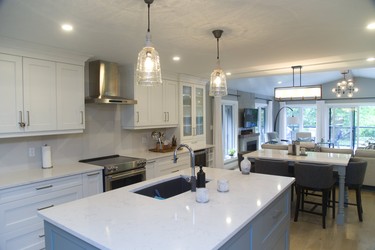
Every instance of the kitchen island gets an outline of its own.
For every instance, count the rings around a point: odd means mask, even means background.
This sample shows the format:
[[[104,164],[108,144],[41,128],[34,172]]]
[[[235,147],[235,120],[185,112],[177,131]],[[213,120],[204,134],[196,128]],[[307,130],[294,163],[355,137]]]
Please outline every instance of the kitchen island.
[[[181,175],[189,175],[190,169],[185,170],[115,190],[40,211],[39,214],[45,221],[46,249],[102,249],[268,249],[277,245],[279,249],[289,249],[290,187],[295,178],[256,174],[242,175],[239,171],[205,168],[206,176],[209,181],[206,186],[209,190],[209,203],[196,203],[195,198],[195,193],[189,191],[165,200],[156,199],[134,193],[133,191],[145,186]],[[229,191],[222,193],[216,190],[217,180],[222,178],[229,180]]]

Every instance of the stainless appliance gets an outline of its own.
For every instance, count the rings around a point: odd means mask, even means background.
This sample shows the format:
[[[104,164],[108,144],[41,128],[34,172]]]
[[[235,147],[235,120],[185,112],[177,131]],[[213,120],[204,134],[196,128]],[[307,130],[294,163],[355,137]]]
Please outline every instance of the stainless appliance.
[[[80,160],[79,162],[87,163],[104,167],[103,174],[103,188],[105,192],[143,181],[146,179],[146,159],[138,158],[128,157],[117,155],[111,155],[107,156],[89,159]]]
[[[119,75],[118,65],[115,63],[97,60],[89,62],[89,95],[84,102],[88,103],[109,104],[135,104],[138,102],[135,100],[130,100],[120,96]]]
[[[207,167],[207,150],[205,149],[201,149],[203,150],[198,150],[194,151],[195,157],[195,166],[202,166]]]

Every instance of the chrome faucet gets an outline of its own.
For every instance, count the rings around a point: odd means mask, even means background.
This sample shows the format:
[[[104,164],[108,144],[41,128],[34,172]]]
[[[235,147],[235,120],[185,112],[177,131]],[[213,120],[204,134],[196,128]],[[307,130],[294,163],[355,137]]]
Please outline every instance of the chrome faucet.
[[[173,162],[176,163],[177,163],[178,158],[177,157],[177,152],[180,148],[184,147],[188,150],[190,154],[191,168],[191,176],[190,181],[191,187],[191,191],[194,192],[196,191],[196,184],[195,167],[195,156],[194,152],[191,147],[186,144],[180,144],[179,147],[178,145],[174,151],[174,155]]]

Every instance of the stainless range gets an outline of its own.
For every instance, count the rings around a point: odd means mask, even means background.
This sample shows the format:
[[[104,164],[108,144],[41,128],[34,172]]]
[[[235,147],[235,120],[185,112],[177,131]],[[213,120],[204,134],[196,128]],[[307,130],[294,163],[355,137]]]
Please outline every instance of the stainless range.
[[[146,159],[138,158],[128,157],[117,155],[111,155],[107,156],[95,158],[80,160],[80,162],[96,165],[104,167],[103,174],[104,181],[103,183],[105,192],[118,188],[119,188],[139,182],[146,180],[146,168],[145,170],[146,163]]]

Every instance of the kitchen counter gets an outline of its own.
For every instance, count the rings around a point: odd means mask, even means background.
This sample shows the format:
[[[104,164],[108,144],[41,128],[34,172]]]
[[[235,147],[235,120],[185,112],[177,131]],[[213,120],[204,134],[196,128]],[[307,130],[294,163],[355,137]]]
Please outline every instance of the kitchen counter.
[[[146,159],[147,161],[165,157],[169,156],[173,156],[174,151],[163,153],[157,152],[153,152],[148,150],[146,151],[124,152],[120,153],[120,155],[129,156],[131,157],[142,158]],[[214,146],[215,145],[207,144],[201,145],[203,144],[191,145],[189,144],[190,147],[195,151],[208,148],[213,148]],[[184,153],[188,153],[188,150],[184,148],[180,151],[178,151],[178,154]]]
[[[53,168],[45,169],[35,167],[31,168],[19,167],[0,167],[0,190],[4,189],[33,183],[50,179],[58,178],[78,174],[85,173],[89,172],[103,169],[102,167],[83,163],[76,162],[78,163],[55,165]]]
[[[189,191],[165,200],[160,200],[133,193],[132,190],[166,179],[175,177],[181,174],[190,175],[190,169],[186,169],[179,172],[122,188],[39,211],[39,215],[46,221],[92,246],[103,249],[217,249],[243,231],[246,226],[250,230],[248,225],[253,222],[261,228],[268,221],[271,228],[281,224],[270,220],[282,214],[283,237],[289,237],[290,187],[295,178],[257,174],[243,175],[238,171],[205,168],[206,178],[211,181],[207,183],[210,199],[208,203],[196,203],[195,198],[195,193]],[[221,193],[216,190],[216,181],[222,178],[229,180],[229,192]],[[280,209],[272,210],[272,217],[268,209],[273,202],[279,204]],[[259,220],[259,216],[266,213],[268,219]],[[250,242],[250,236],[245,232],[245,239]],[[47,241],[50,235],[46,231]],[[257,232],[254,228],[250,233]],[[284,211],[283,215],[280,211]]]

